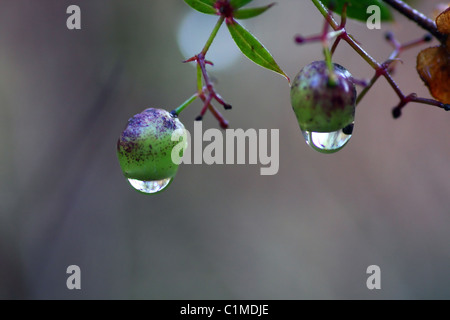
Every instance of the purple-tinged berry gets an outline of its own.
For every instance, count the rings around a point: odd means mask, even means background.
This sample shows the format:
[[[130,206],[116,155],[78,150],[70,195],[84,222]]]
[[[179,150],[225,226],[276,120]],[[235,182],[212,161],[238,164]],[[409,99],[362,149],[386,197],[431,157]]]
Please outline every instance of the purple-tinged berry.
[[[175,163],[172,159],[172,150],[179,144],[181,140],[186,143],[185,131],[183,125],[177,117],[163,109],[149,108],[129,119],[126,127],[120,136],[117,145],[117,154],[122,171],[125,176],[136,189],[145,193],[155,193],[165,188],[170,182],[177,172],[179,163]],[[180,158],[184,149],[180,149]]]
[[[351,74],[343,67],[337,64],[333,64],[333,73],[331,76],[328,66],[325,61],[315,61],[303,68],[294,79],[291,88],[291,103],[301,129],[304,131],[315,132],[333,132],[342,129],[350,124],[354,122],[355,106],[357,93]]]

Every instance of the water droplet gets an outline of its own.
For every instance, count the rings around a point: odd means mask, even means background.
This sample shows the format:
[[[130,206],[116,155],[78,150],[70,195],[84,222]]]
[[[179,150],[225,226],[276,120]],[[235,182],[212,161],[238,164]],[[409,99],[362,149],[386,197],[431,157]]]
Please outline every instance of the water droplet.
[[[161,191],[165,189],[170,183],[173,179],[174,178],[168,178],[166,179],[154,181],[144,181],[132,179],[128,179],[128,180],[132,187],[141,192],[148,194],[153,194]]]
[[[352,135],[353,128],[353,124],[352,124],[337,131],[331,132],[311,132],[302,130],[303,135],[308,145],[318,152],[325,153],[334,153],[342,149],[347,143],[350,139]]]

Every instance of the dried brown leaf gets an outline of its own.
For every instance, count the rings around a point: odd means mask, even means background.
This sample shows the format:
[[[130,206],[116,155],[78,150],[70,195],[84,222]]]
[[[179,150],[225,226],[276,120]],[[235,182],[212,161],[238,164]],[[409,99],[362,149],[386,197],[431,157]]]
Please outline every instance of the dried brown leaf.
[[[436,25],[440,33],[447,35],[447,41],[438,47],[432,47],[421,51],[417,58],[417,70],[421,78],[430,90],[430,92],[434,98],[446,104],[450,104],[450,8],[446,8],[436,19]]]
[[[450,3],[439,3],[435,5],[435,8],[432,13],[432,16],[434,20],[444,11],[448,8],[450,7]]]
[[[428,48],[420,52],[417,58],[417,70],[421,78],[428,87],[433,97],[442,102],[448,104],[450,103],[450,58],[446,49],[442,46],[438,47],[434,47]]]
[[[448,8],[440,14],[436,19],[436,24],[439,31],[440,32],[444,34],[449,35],[450,33],[450,8]]]

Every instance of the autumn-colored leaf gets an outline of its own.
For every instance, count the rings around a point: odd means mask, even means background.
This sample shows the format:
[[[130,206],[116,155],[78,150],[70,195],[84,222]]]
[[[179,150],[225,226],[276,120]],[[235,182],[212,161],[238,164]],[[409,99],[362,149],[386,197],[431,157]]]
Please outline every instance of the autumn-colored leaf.
[[[448,104],[450,103],[450,60],[447,51],[441,46],[439,47],[434,47],[428,48],[420,52],[417,58],[417,70],[420,76],[428,87],[433,97],[442,102]]]
[[[435,19],[444,11],[448,8],[450,7],[450,1],[448,4],[442,3],[440,3],[436,4],[434,9],[432,13],[432,15],[433,19]]]
[[[450,8],[448,8],[440,14],[436,19],[436,24],[439,31],[444,34],[450,34]]]
[[[447,45],[447,50],[450,55],[450,7],[449,7],[439,15],[436,19],[436,24],[439,31],[440,32],[447,35],[447,40],[446,47]]]
[[[436,18],[436,24],[439,32],[447,36],[447,41],[440,46],[428,48],[420,52],[417,58],[417,70],[421,78],[429,89],[432,96],[441,102],[448,104],[450,104],[450,8],[448,8]]]

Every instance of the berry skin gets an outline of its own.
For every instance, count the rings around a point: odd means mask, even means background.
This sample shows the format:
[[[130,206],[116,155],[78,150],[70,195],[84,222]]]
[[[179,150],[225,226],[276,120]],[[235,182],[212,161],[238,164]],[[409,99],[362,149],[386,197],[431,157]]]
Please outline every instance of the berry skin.
[[[291,103],[301,129],[305,131],[316,132],[333,132],[341,129],[354,122],[355,106],[357,92],[350,73],[343,67],[337,64],[333,64],[335,77],[335,83],[329,81],[330,77],[329,69],[325,61],[316,61],[304,67],[297,75],[291,87]]]
[[[187,147],[184,127],[180,120],[166,110],[153,108],[149,108],[129,119],[126,127],[120,136],[117,145],[117,154],[122,170],[126,178],[144,181],[155,181],[174,177],[178,169],[178,165],[172,161],[172,151],[175,146],[179,144],[180,137],[183,136],[183,141]],[[174,140],[172,142],[172,135],[175,131]],[[182,150],[179,155],[182,156]]]

